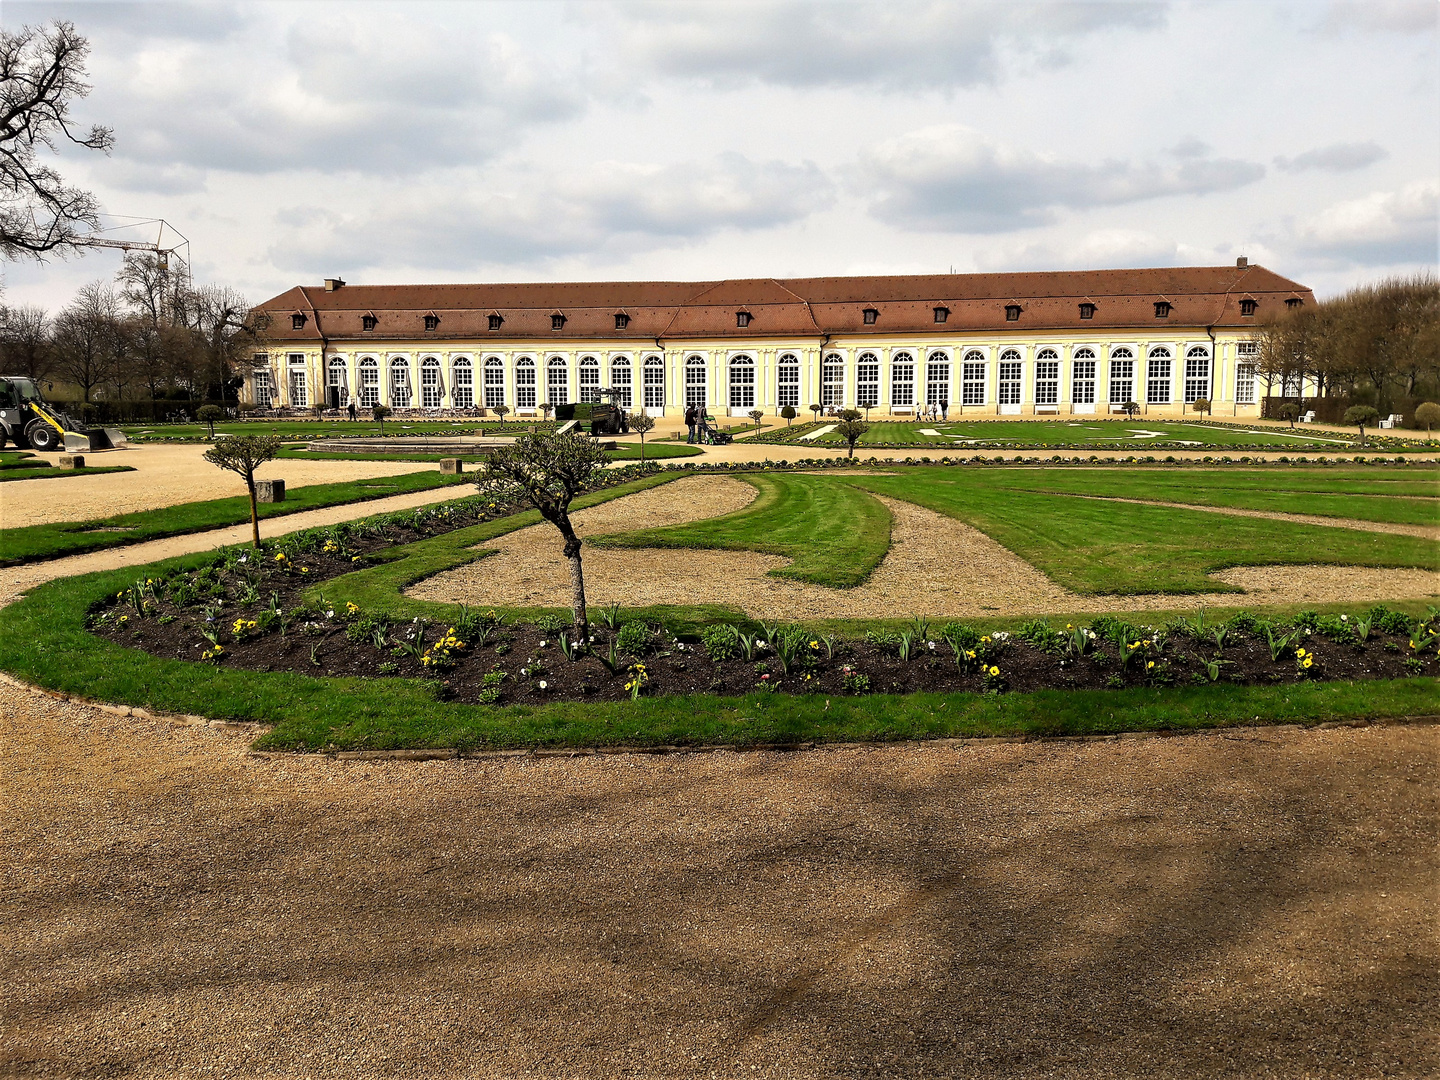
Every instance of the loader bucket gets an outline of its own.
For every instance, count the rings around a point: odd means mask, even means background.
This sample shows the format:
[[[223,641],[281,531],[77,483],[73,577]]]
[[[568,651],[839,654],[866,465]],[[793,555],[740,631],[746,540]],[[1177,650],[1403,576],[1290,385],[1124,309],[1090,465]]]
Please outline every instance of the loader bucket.
[[[68,431],[63,434],[64,449],[68,453],[82,453],[97,449],[92,443],[92,439],[88,435],[75,432]]]
[[[80,431],[65,431],[64,436],[64,446],[67,453],[79,453],[125,447],[128,441],[126,436],[119,429],[99,428]]]

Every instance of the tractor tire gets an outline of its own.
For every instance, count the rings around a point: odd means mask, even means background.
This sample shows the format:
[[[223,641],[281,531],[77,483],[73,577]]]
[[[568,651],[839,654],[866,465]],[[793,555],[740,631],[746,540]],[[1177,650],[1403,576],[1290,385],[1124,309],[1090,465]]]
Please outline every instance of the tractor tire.
[[[36,418],[28,424],[25,431],[26,438],[31,448],[41,452],[52,452],[63,448],[62,436],[56,429],[41,419]]]
[[[3,449],[6,445],[8,433],[7,429],[0,423],[0,449]]]

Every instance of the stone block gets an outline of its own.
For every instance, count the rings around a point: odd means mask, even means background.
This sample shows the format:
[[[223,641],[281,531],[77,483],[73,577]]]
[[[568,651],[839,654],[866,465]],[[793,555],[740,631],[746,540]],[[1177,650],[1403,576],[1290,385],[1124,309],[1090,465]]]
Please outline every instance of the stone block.
[[[454,475],[460,475],[463,471],[463,461],[458,458],[440,458],[440,469],[443,474]]]
[[[60,455],[58,459],[58,467],[62,469],[81,469],[85,468],[85,458],[81,455]]]
[[[285,480],[258,480],[256,483],[258,503],[278,503],[285,501]]]

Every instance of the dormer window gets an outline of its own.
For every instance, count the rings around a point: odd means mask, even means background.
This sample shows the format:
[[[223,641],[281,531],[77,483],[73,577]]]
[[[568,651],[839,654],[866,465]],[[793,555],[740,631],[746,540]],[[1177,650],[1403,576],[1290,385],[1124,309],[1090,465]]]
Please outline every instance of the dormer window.
[[[499,331],[504,321],[501,315],[492,313],[488,317],[488,331]]]
[[[1009,304],[1005,306],[1005,313],[1006,321],[1018,321],[1022,310],[1020,304]]]
[[[627,313],[619,312],[614,315],[615,325],[615,329],[623,331],[627,328],[630,318]]]
[[[559,313],[554,313],[551,317],[552,331],[559,331],[563,330],[567,317]]]
[[[1240,301],[1240,311],[1242,316],[1254,316],[1257,308],[1257,301],[1251,298],[1245,298]]]
[[[297,330],[303,330],[307,321],[307,317],[304,313],[292,313],[292,329]]]
[[[1303,299],[1296,297],[1292,297],[1285,300],[1287,308],[1292,310],[1300,308],[1303,304]]]
[[[750,325],[751,317],[751,313],[742,310],[736,313],[737,327],[741,328],[745,328]]]
[[[1079,317],[1084,320],[1093,319],[1096,309],[1096,304],[1089,302],[1084,302],[1079,305]]]
[[[1155,318],[1168,318],[1171,313],[1172,307],[1171,302],[1162,300],[1154,303]]]
[[[432,313],[424,316],[424,327],[427,332],[433,332],[438,329],[439,321],[439,317]]]
[[[362,330],[365,332],[372,332],[376,329],[378,318],[372,314],[366,314],[362,316]]]
[[[872,307],[863,309],[863,320],[865,325],[872,325],[876,324],[879,314],[878,310]]]
[[[937,306],[933,308],[934,320],[935,323],[946,323],[950,312],[949,307]]]

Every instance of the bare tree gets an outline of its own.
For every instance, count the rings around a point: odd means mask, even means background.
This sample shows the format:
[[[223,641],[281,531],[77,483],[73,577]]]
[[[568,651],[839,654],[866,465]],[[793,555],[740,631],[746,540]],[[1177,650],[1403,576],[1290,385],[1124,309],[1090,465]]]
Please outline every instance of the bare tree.
[[[284,443],[280,438],[272,436],[232,436],[219,443],[204,453],[205,459],[221,468],[235,472],[245,479],[250,504],[252,531],[252,547],[260,547],[258,520],[257,493],[254,475],[259,466],[275,458]]]
[[[54,342],[56,372],[81,389],[84,401],[89,403],[92,390],[112,378],[115,355],[114,343],[119,319],[119,306],[113,291],[105,281],[96,281],[82,287],[72,302],[56,318]]]
[[[13,308],[0,308],[0,370],[8,374],[23,374],[38,382],[46,378],[53,371],[54,355],[52,347],[50,318],[43,308],[32,306],[22,306]]]
[[[185,273],[172,268],[157,252],[128,252],[117,278],[129,317],[126,321],[128,344],[126,367],[133,380],[145,385],[152,403],[163,387],[193,375],[200,343],[191,325],[197,305],[188,287]]]
[[[212,285],[203,287],[194,293],[195,329],[199,340],[205,378],[218,384],[223,403],[226,395],[226,387],[234,371],[248,365],[255,349],[263,345],[263,331],[258,320],[252,318],[248,301],[239,291],[225,286]]]
[[[17,32],[0,29],[0,251],[9,261],[27,256],[42,260],[49,251],[64,253],[75,248],[77,237],[98,227],[98,204],[91,193],[67,186],[57,171],[39,162],[36,149],[42,146],[54,152],[61,141],[108,153],[114,141],[110,129],[95,125],[85,134],[78,133],[69,112],[72,102],[86,96],[91,88],[84,78],[89,43],[69,21],[60,20],[42,27],[25,26]]]

